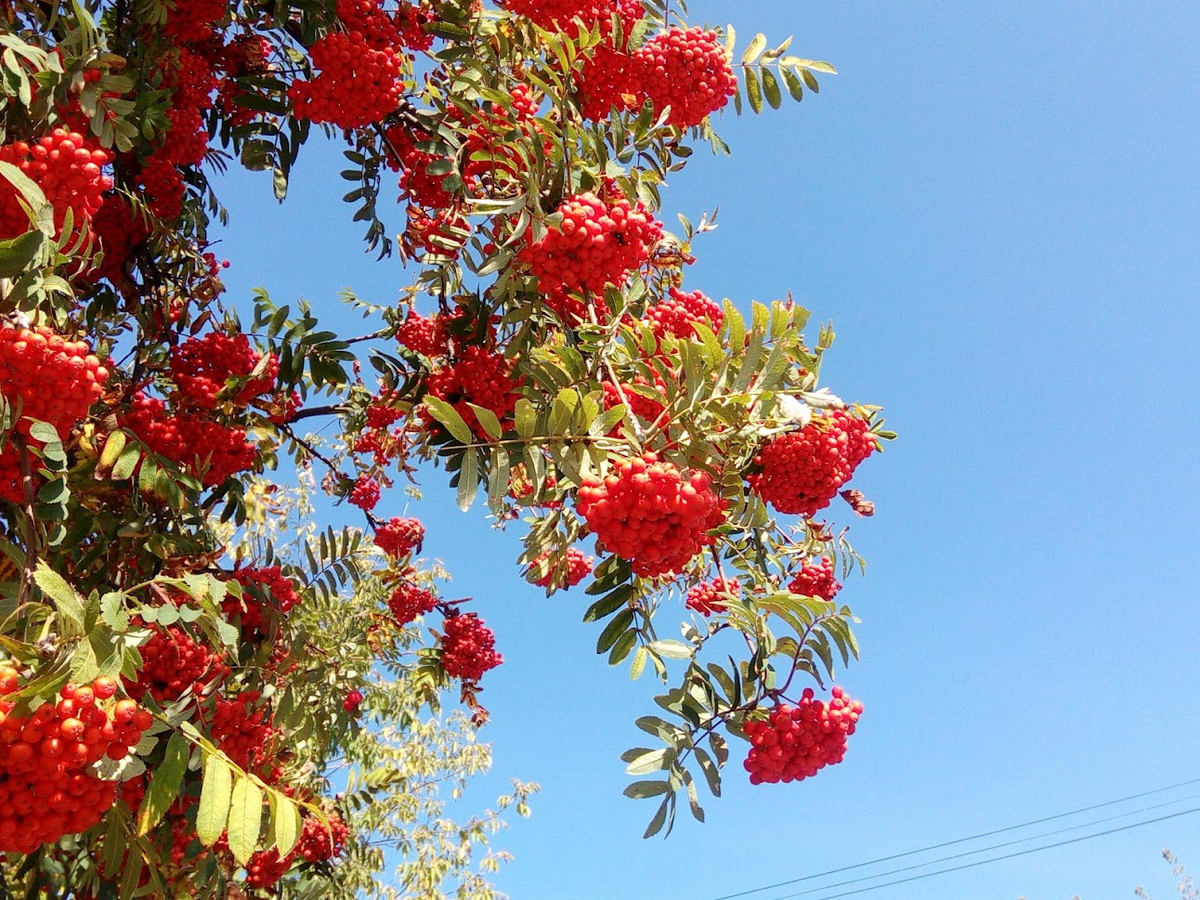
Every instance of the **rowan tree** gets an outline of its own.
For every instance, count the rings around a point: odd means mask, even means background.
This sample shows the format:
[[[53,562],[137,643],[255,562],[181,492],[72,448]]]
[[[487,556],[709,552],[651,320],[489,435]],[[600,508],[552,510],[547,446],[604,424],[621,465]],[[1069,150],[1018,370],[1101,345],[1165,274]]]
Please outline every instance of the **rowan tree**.
[[[636,720],[656,745],[628,751],[629,797],[658,800],[646,836],[671,829],[680,795],[700,819],[699,781],[716,795],[735,739],[752,782],[802,779],[841,759],[863,706],[830,680],[857,652],[850,609],[832,599],[858,557],[827,516],[840,491],[861,516],[871,504],[843,486],[888,437],[875,407],[845,402],[818,384],[831,327],[805,338],[809,314],[792,302],[717,303],[685,277],[713,217],[661,222],[661,191],[699,145],[727,154],[713,121],[728,105],[758,112],[814,90],[831,67],[755,36],[743,50],[732,30],[685,24],[683,4],[654,0],[277,0],[7,0],[0,43],[0,616],[0,844],[7,880],[33,896],[492,896],[485,877],[499,857],[471,858],[499,823],[498,813],[450,824],[430,786],[485,768],[488,752],[473,736],[488,716],[477,695],[504,646],[475,605],[451,598],[422,554],[423,524],[397,513],[402,488],[419,477],[447,482],[464,512],[477,504],[522,536],[518,568],[532,584],[585,597],[583,621],[597,625],[597,653],[663,680],[660,714]],[[230,164],[268,172],[279,201],[314,128],[345,144],[346,202],[372,253],[409,262],[395,303],[382,308],[346,297],[370,323],[359,335],[325,329],[307,304],[226,296],[211,243],[223,218],[220,175]],[[359,517],[353,527],[316,528],[309,503],[317,484]],[[523,809],[533,786],[519,783],[498,805]],[[386,874],[385,845],[401,849],[400,873]],[[405,224],[393,240],[393,197]]]

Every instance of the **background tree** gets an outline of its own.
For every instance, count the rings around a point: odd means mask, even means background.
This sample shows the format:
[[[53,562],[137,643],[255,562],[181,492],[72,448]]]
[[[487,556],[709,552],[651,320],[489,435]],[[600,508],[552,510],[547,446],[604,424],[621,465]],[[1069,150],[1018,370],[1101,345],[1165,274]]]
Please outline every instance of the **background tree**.
[[[445,597],[419,554],[424,529],[417,520],[374,513],[385,491],[429,461],[444,469],[464,511],[481,499],[499,521],[522,522],[524,576],[552,593],[586,582],[599,654],[662,678],[661,713],[637,720],[654,745],[628,751],[629,796],[658,802],[646,836],[671,828],[680,794],[700,819],[699,780],[717,795],[732,736],[750,743],[744,766],[753,782],[802,779],[841,759],[863,707],[840,688],[815,696],[857,652],[850,609],[833,600],[857,555],[822,512],[841,493],[859,516],[872,512],[867,499],[842,487],[888,434],[873,407],[847,404],[817,384],[832,329],[804,338],[808,314],[788,299],[742,312],[683,285],[695,239],[715,226],[709,215],[672,233],[657,218],[661,189],[701,142],[726,152],[709,119],[730,100],[755,112],[817,88],[816,73],[833,71],[756,35],[736,57],[734,33],[682,24],[682,6],[630,1],[387,2],[116,2],[5,5],[0,163],[0,350],[3,625],[0,840],[11,882],[53,895],[284,893],[311,897],[357,893],[488,896],[472,852],[498,824],[496,814],[448,825],[431,787],[487,765],[464,718],[429,719],[452,684],[474,728],[488,717],[477,697],[482,676],[502,661],[491,632],[465,602]],[[348,195],[370,250],[418,264],[395,307],[346,299],[370,323],[359,335],[323,330],[307,305],[279,306],[261,291],[242,312],[225,299],[208,227],[225,216],[211,178],[231,162],[271,172],[279,200],[313,125],[346,142]],[[326,492],[363,510],[363,528],[313,529],[304,480],[313,471]],[[379,205],[396,173],[408,222],[393,242]],[[691,613],[678,640],[659,630],[681,599]],[[397,886],[383,886],[384,844],[403,854]],[[318,441],[306,420],[336,423],[337,439]],[[523,811],[530,785],[499,801]],[[596,559],[574,545],[594,536]]]

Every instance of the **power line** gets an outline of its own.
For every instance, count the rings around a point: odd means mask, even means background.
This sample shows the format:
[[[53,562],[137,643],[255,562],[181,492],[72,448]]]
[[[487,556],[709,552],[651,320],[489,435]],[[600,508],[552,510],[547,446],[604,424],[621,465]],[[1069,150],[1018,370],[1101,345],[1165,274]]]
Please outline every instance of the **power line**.
[[[807,889],[786,896],[790,898],[800,897],[836,888],[878,879],[963,858],[1035,841],[1125,818],[1186,802],[1200,799],[1200,793],[1161,803],[1155,804],[1126,812],[1026,837],[999,843],[873,874]]]
[[[819,898],[819,900],[834,900],[869,892],[883,888],[916,881],[944,874],[956,872],[1080,842],[1117,833],[1199,812],[1200,807],[1196,807],[1164,816],[1068,840],[945,869],[913,876],[906,878]],[[775,898],[775,900],[789,900],[801,894],[791,894]]]
[[[887,856],[794,879],[787,880],[715,898],[713,900],[729,900],[813,880],[915,855],[1009,832],[1154,795],[1182,787],[1200,783],[1200,778],[1195,778],[1183,782],[1096,804],[998,829]]]

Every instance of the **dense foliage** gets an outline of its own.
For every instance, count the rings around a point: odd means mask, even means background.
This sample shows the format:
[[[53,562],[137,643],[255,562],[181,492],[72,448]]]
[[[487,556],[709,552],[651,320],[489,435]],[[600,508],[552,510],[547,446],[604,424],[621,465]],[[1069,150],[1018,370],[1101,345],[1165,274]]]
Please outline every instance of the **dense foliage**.
[[[500,823],[497,813],[452,823],[436,790],[487,767],[487,751],[473,736],[487,716],[476,695],[503,646],[476,612],[439,594],[439,573],[421,559],[422,523],[395,515],[392,501],[424,460],[444,469],[463,511],[482,501],[498,522],[522,528],[524,577],[552,593],[582,584],[601,655],[662,679],[661,714],[637,720],[655,745],[628,751],[629,796],[658,801],[647,835],[670,829],[681,794],[700,818],[698,780],[718,795],[731,737],[748,743],[745,765],[753,782],[801,779],[842,758],[863,706],[836,687],[827,701],[815,696],[857,652],[850,610],[833,599],[858,557],[824,516],[840,492],[859,516],[872,505],[844,484],[889,435],[873,407],[847,404],[817,384],[831,329],[806,340],[807,312],[788,300],[742,310],[683,283],[697,237],[715,226],[707,216],[672,233],[659,218],[661,190],[701,143],[727,153],[710,120],[731,101],[759,112],[818,88],[815,74],[833,69],[756,37],[736,56],[734,32],[687,25],[660,0],[399,0],[5,0],[0,10],[0,563],[0,840],[6,884],[31,896],[492,896],[485,877],[500,857],[476,853]],[[216,191],[227,164],[269,171],[279,200],[313,127],[345,143],[347,201],[371,251],[416,264],[397,304],[383,309],[348,298],[372,324],[360,335],[323,330],[309,307],[225,297],[209,231],[225,215]],[[316,528],[310,502],[319,489],[362,510],[360,528]],[[407,224],[394,242],[385,222],[396,182]],[[333,440],[308,434],[308,421],[336,424]],[[499,800],[524,812],[530,784]]]

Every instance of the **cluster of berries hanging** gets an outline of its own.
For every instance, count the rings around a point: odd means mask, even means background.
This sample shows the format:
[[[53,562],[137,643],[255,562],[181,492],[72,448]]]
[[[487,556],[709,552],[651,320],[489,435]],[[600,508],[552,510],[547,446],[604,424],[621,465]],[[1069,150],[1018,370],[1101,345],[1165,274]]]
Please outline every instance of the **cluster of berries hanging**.
[[[90,685],[67,684],[58,692],[57,699],[44,703],[27,716],[13,715],[14,703],[0,699],[0,852],[32,853],[42,844],[55,842],[66,834],[80,833],[98,824],[117,797],[117,784],[97,778],[87,767],[101,759],[123,760],[153,722],[151,714],[127,698],[110,704],[118,685],[110,678],[99,678]],[[0,666],[0,697],[9,695],[20,689],[21,676],[12,665]]]
[[[135,210],[126,196],[120,193],[112,193],[105,199],[103,204],[92,220],[92,228],[103,255],[101,263],[85,276],[93,280],[106,279],[114,283],[124,282],[126,275],[127,264],[137,249],[150,237],[150,228],[144,217]]]
[[[112,178],[102,173],[102,168],[112,161],[112,153],[103,149],[91,138],[64,128],[57,128],[34,143],[20,141],[0,146],[0,161],[12,164],[39,186],[53,210],[56,233],[62,229],[69,211],[75,230],[86,226],[104,203],[104,192],[112,188]],[[23,234],[32,228],[28,214],[21,208],[18,190],[6,179],[0,179],[0,240],[7,240]]]
[[[443,668],[448,675],[467,681],[477,681],[487,671],[500,665],[503,661],[502,656],[494,650],[495,642],[494,634],[475,613],[451,615],[443,623],[444,633],[441,640],[441,654]]]
[[[61,441],[65,440],[75,424],[86,416],[90,407],[99,397],[108,374],[85,342],[68,340],[47,327],[24,328],[0,323],[0,395],[12,415],[20,415],[13,429],[31,446],[40,447],[41,443],[30,436],[33,419],[53,425]],[[20,451],[10,439],[0,451],[0,499],[22,504],[26,500],[23,488]],[[30,467],[35,473],[39,466],[35,459]]]
[[[707,617],[715,612],[719,613],[726,608],[728,596],[738,597],[742,588],[736,579],[725,579],[719,578],[694,586],[688,590],[685,601],[688,608]]]
[[[796,594],[819,597],[831,603],[843,585],[836,580],[832,560],[826,556],[815,561],[807,560],[788,585],[788,590]]]
[[[223,614],[230,621],[240,620],[242,635],[252,640],[260,639],[264,633],[264,611],[269,607],[279,616],[285,616],[298,604],[301,599],[294,582],[283,575],[280,566],[248,567],[233,570],[228,580],[238,582],[244,590],[240,599],[227,594],[222,603]]]
[[[575,586],[593,571],[594,558],[586,555],[581,551],[573,547],[567,549],[564,559],[559,563],[554,562],[554,554],[548,551],[539,555],[531,562],[531,572],[536,573],[544,568],[546,573],[534,578],[533,583],[538,586],[546,588],[551,587],[568,588]]]
[[[214,742],[239,766],[248,771],[274,771],[272,761],[278,737],[268,706],[255,707],[261,697],[260,691],[241,691],[234,700],[217,699],[209,732]],[[266,777],[270,782],[273,777]]]
[[[443,357],[448,351],[448,339],[443,318],[439,313],[429,317],[422,316],[414,310],[409,310],[397,331],[397,340],[400,345],[413,352],[431,358]]]
[[[372,510],[378,503],[381,497],[381,487],[376,479],[368,477],[360,477],[355,481],[348,498],[349,503],[366,511]]]
[[[660,340],[668,334],[683,340],[694,340],[697,336],[694,326],[698,322],[707,325],[715,334],[721,327],[724,320],[724,313],[719,305],[698,290],[686,294],[675,287],[671,287],[666,298],[650,307],[645,315],[651,322],[656,335]]]
[[[759,452],[753,461],[759,470],[746,477],[752,488],[779,512],[810,517],[828,505],[843,485],[851,479],[856,468],[876,448],[876,439],[870,432],[867,422],[844,409],[837,409],[826,415],[815,417],[802,429],[773,438]]]
[[[662,237],[662,226],[639,200],[632,203],[615,188],[606,191],[607,199],[590,192],[566,198],[557,211],[558,220],[539,239],[524,246],[517,257],[537,280],[538,291],[552,298],[575,292],[591,297],[603,297],[605,284],[623,285],[631,272],[645,264],[655,243]]]
[[[476,435],[483,439],[487,439],[487,431],[479,421],[471,405],[490,410],[500,422],[502,428],[508,428],[524,379],[513,375],[513,362],[497,351],[478,345],[464,347],[455,357],[453,361],[430,372],[426,382],[428,394],[451,404]]]
[[[220,484],[233,474],[253,468],[258,458],[257,448],[246,439],[246,429],[224,425],[201,414],[182,410],[172,415],[162,400],[137,392],[132,399],[129,410],[119,417],[122,426],[129,429],[139,440],[156,453],[174,462],[188,473],[202,477],[203,484],[210,487]]]
[[[388,600],[388,606],[397,625],[402,627],[409,624],[418,618],[434,610],[438,604],[438,599],[434,594],[409,582],[403,582],[394,589]]]
[[[375,544],[388,556],[393,559],[399,559],[407,556],[415,550],[419,551],[426,532],[420,521],[414,518],[393,517],[375,528]]]
[[[125,688],[131,697],[140,700],[148,693],[162,706],[179,699],[186,691],[191,690],[196,698],[202,698],[221,682],[229,670],[222,654],[191,635],[178,625],[171,625],[164,629],[158,628],[147,642],[139,648],[143,663],[136,679],[124,679]]]
[[[612,553],[630,562],[634,573],[643,577],[677,574],[705,547],[715,540],[708,532],[724,521],[727,502],[713,490],[711,475],[699,470],[686,476],[670,462],[659,462],[656,454],[647,452],[640,457],[625,460],[615,466],[603,480],[593,477],[585,478],[578,491],[576,507],[597,539],[597,551]]]
[[[660,421],[666,406],[660,398],[666,395],[666,385],[656,368],[653,372],[653,387],[644,375],[638,374],[630,381],[621,383],[619,387],[616,383],[609,381],[602,382],[603,397],[602,401],[605,409],[610,409],[622,404],[626,405],[627,409],[649,426]],[[619,421],[609,434],[619,436],[624,434],[624,425]],[[638,392],[638,387],[645,389],[647,393]],[[655,396],[647,396],[648,392]]]
[[[823,767],[841,762],[847,749],[847,738],[854,732],[863,708],[861,701],[851,700],[842,688],[834,686],[829,704],[815,698],[811,688],[806,688],[798,705],[781,704],[770,711],[766,719],[746,721],[743,729],[752,744],[744,765],[752,784],[789,782],[810,777]]]
[[[241,333],[234,335],[214,331],[200,338],[190,337],[171,351],[171,378],[177,387],[182,405],[208,410],[215,409],[222,398],[237,407],[244,408],[253,400],[273,390],[279,370],[278,362],[271,353],[255,377],[247,378],[259,367],[263,356],[251,348],[248,337]],[[237,391],[222,397],[230,380],[248,379]]]

